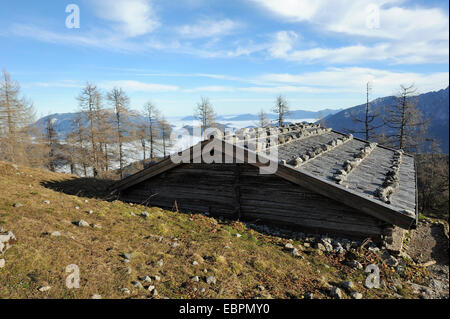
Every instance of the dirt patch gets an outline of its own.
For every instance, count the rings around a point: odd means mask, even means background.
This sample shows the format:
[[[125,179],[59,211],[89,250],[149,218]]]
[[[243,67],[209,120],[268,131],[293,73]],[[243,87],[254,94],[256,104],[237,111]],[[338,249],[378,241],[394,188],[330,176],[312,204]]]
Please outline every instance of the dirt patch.
[[[408,243],[408,254],[417,263],[422,264],[433,261],[437,262],[427,268],[431,272],[430,285],[431,290],[422,297],[437,298],[449,298],[449,248],[448,225],[444,222],[435,223],[428,221],[423,222],[419,222],[417,229],[412,231],[410,239]]]

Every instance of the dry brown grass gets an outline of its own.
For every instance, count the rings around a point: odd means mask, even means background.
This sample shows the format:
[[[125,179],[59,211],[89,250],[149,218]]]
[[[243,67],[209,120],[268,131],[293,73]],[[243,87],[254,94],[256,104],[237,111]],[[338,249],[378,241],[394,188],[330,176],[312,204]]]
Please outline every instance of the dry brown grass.
[[[325,282],[340,282],[344,280],[354,280],[358,290],[366,296],[376,298],[389,298],[391,294],[387,289],[373,289],[369,291],[362,286],[365,275],[363,271],[351,269],[335,257],[318,254],[313,250],[303,250],[304,260],[296,259],[282,249],[286,239],[264,235],[247,228],[240,222],[219,222],[215,219],[197,214],[184,214],[120,202],[103,200],[109,182],[78,179],[73,176],[23,167],[15,168],[9,164],[0,162],[0,228],[13,231],[19,241],[1,257],[6,259],[6,266],[0,270],[0,298],[89,298],[94,294],[99,294],[104,298],[150,298],[148,291],[134,288],[132,282],[138,280],[138,276],[159,275],[162,281],[154,283],[159,293],[159,297],[180,298],[302,298],[305,293],[312,291],[317,298],[329,298]],[[81,286],[78,290],[65,287],[66,267],[74,263],[80,267]],[[71,223],[83,219],[92,224],[101,225],[101,229],[90,227],[84,229]],[[119,254],[132,252],[133,257],[130,263],[124,264]],[[214,285],[207,285],[204,279],[213,274],[218,282]],[[48,285],[52,287],[48,292],[39,292],[38,287]],[[139,215],[144,210],[151,215],[145,219],[131,214]],[[55,237],[45,234],[59,230],[63,236]],[[123,294],[119,288],[130,288],[131,295]],[[180,244],[177,248],[170,246],[175,237]],[[201,278],[199,283],[192,282],[190,278],[196,275]],[[263,293],[256,288],[259,284],[265,287]],[[165,264],[160,268],[157,263],[161,258]],[[13,203],[22,203],[22,207],[13,207]],[[387,281],[390,275],[389,269],[385,271]],[[237,232],[243,235],[239,238],[232,235]],[[192,265],[193,260],[199,262],[198,266]],[[50,200],[51,204],[45,204],[43,200]],[[199,292],[202,287],[206,288],[205,292]],[[131,273],[126,272],[129,265]]]

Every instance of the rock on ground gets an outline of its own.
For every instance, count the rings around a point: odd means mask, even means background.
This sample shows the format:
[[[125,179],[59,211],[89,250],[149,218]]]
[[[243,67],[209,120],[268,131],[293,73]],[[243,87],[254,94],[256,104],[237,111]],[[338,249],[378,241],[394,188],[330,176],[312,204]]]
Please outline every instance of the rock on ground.
[[[17,240],[14,234],[10,231],[6,232],[0,233],[0,254],[2,254],[8,249],[15,243],[17,242]]]
[[[337,287],[333,286],[331,289],[330,294],[330,296],[334,298],[341,299],[343,295],[342,296],[342,291]]]
[[[90,225],[89,223],[83,220],[78,220],[80,221],[75,222],[76,225],[80,227],[89,227]]]
[[[357,292],[353,292],[352,294],[351,292],[351,297],[354,299],[362,299],[363,297],[363,295],[361,293]]]

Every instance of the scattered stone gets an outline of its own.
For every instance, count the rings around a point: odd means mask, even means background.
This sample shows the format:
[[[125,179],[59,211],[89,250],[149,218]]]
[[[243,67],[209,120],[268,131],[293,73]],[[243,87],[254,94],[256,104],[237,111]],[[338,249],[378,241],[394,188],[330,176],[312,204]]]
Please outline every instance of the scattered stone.
[[[369,247],[368,250],[374,253],[379,253],[380,251],[381,250],[377,247]]]
[[[132,216],[136,216],[137,215],[133,212],[130,212],[131,217]]]
[[[75,221],[75,225],[79,226],[80,227],[89,227],[90,225],[89,223],[83,220],[81,220],[76,222]]]
[[[142,217],[146,218],[150,216],[148,212],[145,211],[141,213],[141,217]]]
[[[102,296],[98,294],[95,294],[91,296],[91,299],[102,299]]]
[[[154,288],[151,292],[152,296],[158,296],[159,295],[157,290],[155,289]]]
[[[324,245],[320,243],[318,243],[317,242],[316,247],[319,251],[326,251],[326,249]]]
[[[144,277],[140,277],[140,280],[146,282],[150,282],[148,283],[152,282],[152,280],[150,276],[142,276]]]
[[[199,280],[200,280],[198,276],[194,276],[190,279],[195,282],[199,282]]]
[[[6,263],[5,259],[0,259],[0,268],[4,268]]]
[[[132,254],[130,253],[121,253],[123,254],[119,255],[125,259],[131,260],[132,258]]]
[[[75,209],[78,210],[81,208],[79,206],[75,206]]]
[[[55,231],[50,234],[50,235],[54,237],[58,237],[62,235],[61,234],[59,231]]]
[[[138,281],[134,281],[133,283],[132,281],[133,286],[139,289],[143,289],[144,288],[142,284]]]
[[[348,265],[353,268],[358,269],[362,269],[363,267],[361,263],[360,264],[357,260],[353,260],[349,262]]]
[[[192,265],[196,266],[200,264],[197,262],[197,261],[194,261],[193,260]]]
[[[207,290],[205,288],[201,288],[200,291],[202,293],[203,293]]]
[[[150,293],[151,292],[155,290],[155,286],[154,285],[150,285],[147,289]]]
[[[342,288],[346,289],[347,291],[351,291],[353,290],[355,286],[353,282],[351,281],[346,281],[341,284]]]
[[[260,291],[264,291],[265,289],[265,287],[261,285],[257,285],[259,286],[257,287]]]
[[[206,283],[211,284],[215,284],[216,282],[216,278],[214,276],[210,276],[206,278]]]
[[[291,255],[294,257],[299,258],[303,258],[296,248],[294,248],[293,250],[292,248]]]
[[[171,247],[175,248],[181,245],[177,242],[173,242],[172,244],[171,242]]]
[[[91,210],[90,209],[87,213],[90,215],[92,215],[94,212]]]
[[[238,238],[242,237],[242,235],[238,233],[237,232],[234,236]]]
[[[162,267],[164,264],[163,260],[161,259],[157,261],[157,265],[160,267]]]
[[[98,224],[94,224],[93,227],[94,228],[98,229],[102,229],[102,226]]]
[[[120,290],[122,293],[129,294],[131,293],[129,289],[127,288],[121,288]]]
[[[90,202],[86,199],[83,201],[86,203]]]
[[[48,200],[44,200],[43,203],[48,205],[49,203],[50,205],[50,201]]]
[[[223,248],[227,249],[231,249],[231,247],[227,245]]]
[[[131,274],[132,272],[132,271],[131,267],[126,267],[125,269],[127,274]]]
[[[128,259],[123,259],[122,262],[124,263],[128,263],[131,261]]]
[[[286,250],[290,250],[294,249],[294,247],[291,243],[287,243],[287,245],[286,243],[284,247]]]
[[[311,247],[310,243],[306,242],[302,245],[306,248],[310,248]]]
[[[14,207],[16,208],[24,206],[20,203],[14,203],[13,206]]]
[[[354,299],[362,299],[363,297],[363,295],[361,293],[357,292],[352,292],[350,296]]]
[[[310,292],[305,294],[305,299],[314,299],[314,294]]]
[[[40,292],[45,292],[50,290],[52,288],[49,286],[43,286],[38,289]]]
[[[156,275],[151,278],[155,281],[159,281],[158,282],[161,280],[160,276]]]
[[[384,252],[381,257],[383,257],[382,258],[388,267],[394,267],[398,266],[399,263],[397,259],[388,253],[386,252]]]
[[[332,252],[333,250],[333,246],[331,245],[332,244],[326,241],[323,241],[322,243],[325,248],[326,251],[328,252]]]
[[[334,298],[341,299],[342,299],[342,294],[341,290],[337,287],[333,286],[330,291],[330,296]]]
[[[0,254],[2,254],[14,244],[17,240],[14,234],[10,231],[6,232],[0,233]]]

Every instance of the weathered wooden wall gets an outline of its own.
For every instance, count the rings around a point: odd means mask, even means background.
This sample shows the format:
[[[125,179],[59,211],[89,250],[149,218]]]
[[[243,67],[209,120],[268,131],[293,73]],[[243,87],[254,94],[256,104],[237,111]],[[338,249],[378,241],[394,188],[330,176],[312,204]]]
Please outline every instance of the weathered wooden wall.
[[[197,212],[208,212],[212,215],[247,220],[259,220],[266,223],[297,227],[311,232],[339,234],[361,237],[371,236],[375,238],[383,234],[386,224],[373,217],[364,214],[328,198],[310,191],[274,175],[260,175],[258,169],[250,165],[244,164],[184,164],[129,188],[121,192],[121,199],[127,201],[172,209],[176,200],[179,210]]]

